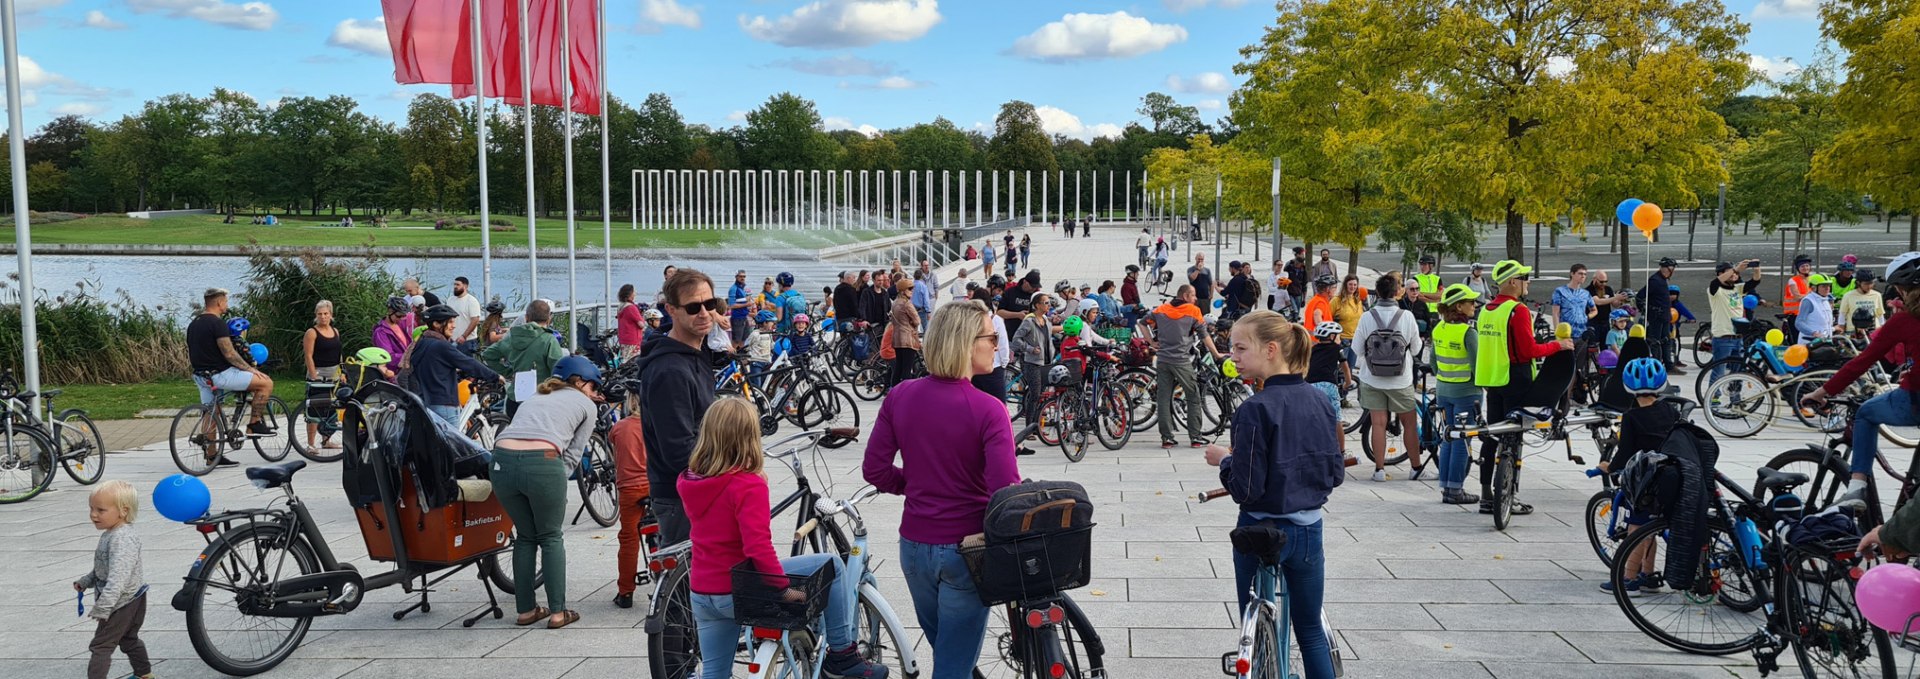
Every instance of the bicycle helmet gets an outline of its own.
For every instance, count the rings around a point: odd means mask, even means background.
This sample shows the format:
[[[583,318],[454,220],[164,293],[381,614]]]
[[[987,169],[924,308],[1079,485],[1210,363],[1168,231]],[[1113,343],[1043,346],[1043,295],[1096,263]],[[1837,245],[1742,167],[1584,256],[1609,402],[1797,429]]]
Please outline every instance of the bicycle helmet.
[[[987,287],[992,288],[1000,288],[1004,289],[1007,285],[1007,281],[1005,277],[1000,275],[993,275],[986,282]]]
[[[1670,257],[1662,257],[1658,263],[1658,268],[1676,267],[1678,263],[1677,261]]]
[[[1078,316],[1070,316],[1063,322],[1063,330],[1066,335],[1071,336],[1077,336],[1084,330],[1084,322],[1082,318]]]
[[[777,318],[773,312],[766,310],[762,310],[757,313],[754,319],[756,323],[769,323],[776,322]],[[659,312],[650,310],[653,313],[657,314]]]
[[[1338,322],[1332,321],[1322,321],[1314,330],[1314,336],[1323,339],[1336,339],[1343,333],[1343,328]]]
[[[422,307],[426,306],[426,298],[422,295],[411,295],[406,298],[409,305],[409,307]]]
[[[396,295],[389,297],[386,301],[386,307],[389,314],[399,314],[409,312],[411,308],[406,297]]]
[[[1083,314],[1090,311],[1098,311],[1100,307],[1098,302],[1090,298],[1082,298],[1078,304],[1077,312]]]
[[[1599,351],[1595,357],[1595,363],[1600,369],[1610,370],[1618,366],[1618,353],[1609,348]]]
[[[1055,285],[1054,290],[1057,293],[1063,293],[1072,290],[1073,286],[1067,280],[1062,280]]]
[[[1338,279],[1330,274],[1324,274],[1315,279],[1316,285],[1321,288],[1329,288],[1338,285]]]
[[[1837,270],[1840,271],[1852,271],[1856,270],[1856,263],[1848,261],[1843,261],[1838,265]]]
[[[1846,265],[1855,265],[1858,261],[1857,255],[1850,253],[1842,257],[1842,263]]]
[[[1624,387],[1628,392],[1642,395],[1655,394],[1667,384],[1667,367],[1657,358],[1639,358],[1628,362],[1622,374]]]
[[[1793,261],[1793,265],[1796,269],[1802,265],[1810,265],[1814,262],[1811,256],[1804,254],[1798,254]]]
[[[562,357],[553,367],[552,376],[565,381],[576,377],[599,386],[601,382],[601,375],[599,370],[587,357],[576,355]]]
[[[1055,384],[1064,383],[1071,380],[1072,375],[1070,369],[1064,365],[1054,365],[1049,369],[1047,374],[1049,382]]]
[[[1478,292],[1464,284],[1453,284],[1446,288],[1442,296],[1441,305],[1452,305],[1462,301],[1477,300],[1480,296]]]
[[[1889,285],[1900,286],[1908,286],[1920,284],[1920,251],[1913,251],[1896,256],[1889,264],[1886,269],[1884,279]]]
[[[780,272],[775,278],[777,284],[782,287],[791,287],[795,281],[794,276],[788,272]]]
[[[1823,274],[1812,274],[1807,277],[1807,283],[1810,288],[1825,285],[1830,287],[1833,283],[1833,279]]]
[[[237,336],[246,332],[250,327],[250,321],[244,318],[233,318],[228,321],[227,326],[231,335]]]
[[[390,363],[392,359],[390,353],[383,349],[378,347],[367,347],[358,351],[353,357],[361,363],[367,365],[384,365]]]
[[[1433,255],[1429,254],[1427,255],[1423,255],[1419,258],[1418,263],[1430,265],[1437,264],[1437,258]]]
[[[1136,273],[1140,271],[1140,268],[1136,265],[1128,264],[1130,265],[1126,265],[1125,269],[1127,273]]]
[[[1517,261],[1513,260],[1503,260],[1495,264],[1492,274],[1493,282],[1497,285],[1502,285],[1506,282],[1517,277],[1530,275],[1533,270]]]
[[[1856,281],[1863,283],[1868,283],[1876,281],[1878,277],[1870,270],[1868,271],[1861,271],[1856,276]]]
[[[797,325],[802,324],[811,324],[811,318],[805,313],[795,315],[792,320],[793,324]]]
[[[484,306],[483,310],[486,314],[491,315],[504,314],[507,306],[499,300],[495,300]]]
[[[1632,315],[1631,313],[1624,309],[1615,309],[1610,314],[1610,320],[1615,321],[1630,319]]]
[[[428,324],[452,320],[458,318],[459,314],[449,306],[444,304],[440,304],[427,308],[424,313],[425,318]]]
[[[663,318],[663,314],[657,309],[648,309],[643,312],[643,319],[659,319]]]

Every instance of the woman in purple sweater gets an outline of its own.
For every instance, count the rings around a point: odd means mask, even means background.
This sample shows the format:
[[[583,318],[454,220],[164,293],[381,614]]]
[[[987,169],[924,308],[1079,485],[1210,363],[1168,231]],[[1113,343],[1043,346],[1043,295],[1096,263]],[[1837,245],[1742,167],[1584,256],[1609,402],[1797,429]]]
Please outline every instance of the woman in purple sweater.
[[[901,383],[890,391],[880,410],[863,465],[864,478],[882,492],[906,496],[900,530],[901,565],[919,622],[933,648],[932,679],[969,679],[984,637],[989,610],[981,603],[958,548],[963,538],[981,532],[986,508],[994,491],[1020,481],[1012,435],[1004,404],[970,385],[971,376],[992,371],[998,338],[984,305],[976,301],[953,301],[934,313],[924,341],[924,359],[930,376]]]

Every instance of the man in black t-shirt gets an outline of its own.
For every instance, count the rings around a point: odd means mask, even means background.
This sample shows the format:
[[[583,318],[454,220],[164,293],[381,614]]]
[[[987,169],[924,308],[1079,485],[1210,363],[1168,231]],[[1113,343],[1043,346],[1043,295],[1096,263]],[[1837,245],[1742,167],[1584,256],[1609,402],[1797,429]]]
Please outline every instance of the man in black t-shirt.
[[[1040,291],[1041,277],[1037,270],[1029,270],[1025,277],[1002,293],[995,307],[994,313],[1002,318],[1007,327],[1009,336],[1016,332],[1027,314],[1032,311],[1031,299],[1033,294]]]
[[[221,318],[228,308],[228,291],[218,288],[209,288],[203,294],[204,311],[189,324],[186,334],[187,347],[194,382],[199,389],[202,404],[213,403],[215,389],[227,392],[248,392],[251,396],[252,406],[248,432],[249,437],[267,437],[276,434],[272,423],[263,419],[268,399],[274,386],[271,378],[253,366],[238,352],[227,322]],[[230,466],[238,464],[220,455],[216,444],[210,444],[206,450],[206,458],[218,466]],[[209,442],[217,435],[212,429],[217,423],[207,418]]]
[[[1203,316],[1212,312],[1212,301],[1216,288],[1212,272],[1207,266],[1204,254],[1195,254],[1194,259],[1194,265],[1187,269],[1189,284],[1193,286],[1196,297],[1196,304]]]

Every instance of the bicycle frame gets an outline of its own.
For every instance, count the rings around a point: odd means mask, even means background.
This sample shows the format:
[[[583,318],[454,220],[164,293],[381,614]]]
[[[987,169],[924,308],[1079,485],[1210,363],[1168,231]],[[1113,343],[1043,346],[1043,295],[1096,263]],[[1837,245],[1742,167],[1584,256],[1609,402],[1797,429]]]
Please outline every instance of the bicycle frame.
[[[836,516],[847,516],[852,527],[853,541],[850,551],[844,556],[846,569],[858,574],[856,591],[845,593],[857,602],[863,593],[869,601],[876,602],[876,609],[895,640],[907,638],[897,616],[879,592],[877,579],[869,566],[868,530],[856,506],[877,494],[877,489],[867,485],[846,502],[823,497],[814,501],[816,517],[801,526],[795,535],[796,543],[815,530],[823,520],[831,521]],[[784,679],[790,677],[819,677],[826,653],[826,636],[823,630],[816,632],[813,641],[813,667],[808,674],[795,674],[797,669],[789,665],[776,675],[766,674],[777,654],[794,659],[793,636],[790,631],[762,628],[742,630],[754,647],[748,667],[749,675],[757,679]],[[913,649],[904,645],[896,650],[901,654],[906,676],[915,676],[919,673]]]

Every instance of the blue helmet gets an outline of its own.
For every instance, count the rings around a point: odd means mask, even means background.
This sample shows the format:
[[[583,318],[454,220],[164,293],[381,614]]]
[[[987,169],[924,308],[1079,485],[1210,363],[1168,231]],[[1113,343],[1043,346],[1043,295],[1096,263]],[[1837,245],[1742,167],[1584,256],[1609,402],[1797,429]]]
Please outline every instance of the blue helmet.
[[[247,331],[250,327],[250,321],[244,318],[234,318],[229,320],[227,325],[231,335],[237,336]]]
[[[563,357],[555,363],[552,376],[564,381],[576,377],[588,382],[594,383],[597,387],[601,382],[601,372],[587,357],[576,355]]]
[[[788,272],[780,272],[775,278],[777,284],[782,287],[791,287],[794,283],[795,280],[793,275]]]
[[[1667,368],[1660,360],[1652,358],[1639,358],[1629,362],[1623,372],[1623,386],[1630,393],[1648,395],[1656,393],[1667,384]]]
[[[1676,285],[1669,285],[1669,293],[1677,293],[1681,292],[1680,286]]]
[[[1631,313],[1624,309],[1615,309],[1610,314],[1610,319],[1612,320],[1631,319]]]
[[[765,310],[760,310],[755,317],[755,322],[760,323],[766,323],[775,322],[777,319],[776,315],[771,311]]]

